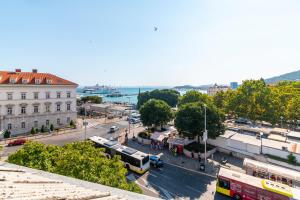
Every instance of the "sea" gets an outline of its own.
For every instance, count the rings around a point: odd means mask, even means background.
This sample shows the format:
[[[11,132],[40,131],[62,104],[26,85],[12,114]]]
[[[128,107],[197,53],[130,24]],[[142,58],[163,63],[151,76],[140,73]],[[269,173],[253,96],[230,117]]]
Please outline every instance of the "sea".
[[[116,97],[109,97],[105,96],[108,94],[99,94],[87,93],[83,93],[83,87],[79,87],[77,90],[77,93],[78,97],[91,96],[100,96],[103,98],[103,102],[110,102],[125,103],[129,103],[130,100],[130,104],[137,104],[137,98],[139,91],[141,92],[152,91],[156,89],[173,89],[170,87],[119,87],[115,88],[117,92],[124,96]],[[178,90],[177,90],[181,95],[185,94],[188,90],[182,89]],[[199,92],[203,92],[205,91],[201,91]]]

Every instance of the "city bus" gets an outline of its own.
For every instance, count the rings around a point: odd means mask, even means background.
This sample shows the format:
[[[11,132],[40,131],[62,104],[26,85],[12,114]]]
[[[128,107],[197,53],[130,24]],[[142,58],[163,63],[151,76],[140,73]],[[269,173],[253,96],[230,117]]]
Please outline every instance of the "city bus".
[[[149,170],[150,166],[150,162],[149,155],[145,153],[136,150],[132,148],[127,147],[120,144],[116,141],[107,140],[107,139],[98,136],[94,136],[88,139],[95,143],[95,147],[100,148],[104,148],[106,153],[108,157],[112,157],[115,155],[120,155],[122,161],[123,161],[126,168],[137,173],[142,174]]]
[[[300,192],[298,189],[290,187],[287,185],[272,181],[271,180],[263,179],[238,172],[233,171],[223,167],[219,170],[216,188],[217,192],[227,196],[231,197],[236,200],[300,200]]]
[[[277,166],[269,164],[246,158],[245,157],[243,164],[243,166],[245,170],[248,175],[254,176],[267,179],[278,182],[288,185],[292,187],[300,187],[300,172],[282,167]]]

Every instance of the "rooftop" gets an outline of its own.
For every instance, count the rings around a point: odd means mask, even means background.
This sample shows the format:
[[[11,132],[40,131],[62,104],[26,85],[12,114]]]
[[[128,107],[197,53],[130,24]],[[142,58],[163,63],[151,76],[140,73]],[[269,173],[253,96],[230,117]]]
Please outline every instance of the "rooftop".
[[[63,85],[78,86],[77,84],[49,73],[38,73],[36,69],[31,72],[23,72],[19,69],[16,70],[12,72],[8,71],[0,71],[0,85],[5,84],[35,85]]]
[[[108,200],[106,199],[115,200],[135,200],[142,199],[147,200],[156,199],[151,197],[122,190],[102,185],[80,180],[51,173],[15,165],[4,162],[0,162],[0,199],[25,200],[55,199],[74,200]]]

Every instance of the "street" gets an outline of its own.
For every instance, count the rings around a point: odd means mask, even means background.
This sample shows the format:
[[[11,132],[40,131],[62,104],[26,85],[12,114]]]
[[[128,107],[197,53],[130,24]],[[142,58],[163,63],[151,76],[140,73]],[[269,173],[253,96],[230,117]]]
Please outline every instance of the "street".
[[[164,199],[184,199],[223,200],[229,199],[228,198],[215,193],[216,177],[201,173],[192,171],[172,164],[165,163],[164,168],[158,169],[152,167],[148,172],[141,176],[131,172],[127,176],[129,180],[134,181],[138,184],[146,195],[163,198]],[[116,137],[117,133],[108,133],[111,126],[117,126],[122,130],[128,127],[128,122],[124,120],[116,122],[109,122],[105,124],[94,124],[91,122],[86,131],[86,137],[88,138],[95,135],[107,138]],[[76,141],[81,141],[85,139],[85,130],[81,130],[66,134],[55,135],[39,139],[37,141],[47,144],[62,145]],[[17,146],[13,147],[4,147],[2,155],[5,157],[19,149],[22,146]],[[138,124],[131,127],[133,132],[137,133],[140,128]]]

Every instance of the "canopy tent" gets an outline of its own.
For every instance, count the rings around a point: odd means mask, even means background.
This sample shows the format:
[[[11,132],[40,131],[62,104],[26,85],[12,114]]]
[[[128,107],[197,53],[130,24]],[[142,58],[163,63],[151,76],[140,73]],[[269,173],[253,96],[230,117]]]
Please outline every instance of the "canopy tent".
[[[167,131],[163,132],[155,132],[151,135],[150,139],[153,140],[161,142],[165,139],[169,137],[171,133],[170,131]]]

